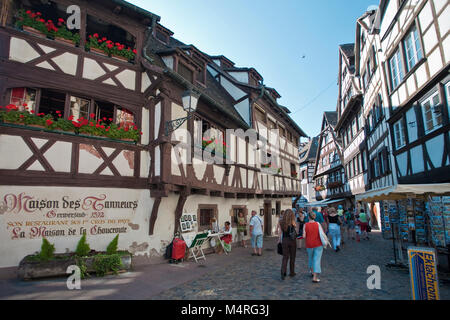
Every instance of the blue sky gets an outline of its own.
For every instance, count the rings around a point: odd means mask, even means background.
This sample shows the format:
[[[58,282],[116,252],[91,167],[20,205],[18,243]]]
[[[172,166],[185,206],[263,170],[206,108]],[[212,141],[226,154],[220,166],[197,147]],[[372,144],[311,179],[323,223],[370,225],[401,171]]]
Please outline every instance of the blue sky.
[[[319,134],[323,111],[335,111],[337,102],[338,48],[339,44],[351,43],[355,42],[356,19],[360,17],[370,5],[378,5],[379,0],[284,0],[276,1],[260,0],[256,1],[240,0],[215,1],[199,0],[128,0],[132,3],[160,16],[162,25],[174,32],[174,37],[187,44],[193,44],[205,53],[212,55],[223,55],[231,60],[239,67],[254,67],[264,78],[265,85],[275,88],[282,96],[279,103],[288,107],[292,112],[291,116],[304,131],[311,137]]]

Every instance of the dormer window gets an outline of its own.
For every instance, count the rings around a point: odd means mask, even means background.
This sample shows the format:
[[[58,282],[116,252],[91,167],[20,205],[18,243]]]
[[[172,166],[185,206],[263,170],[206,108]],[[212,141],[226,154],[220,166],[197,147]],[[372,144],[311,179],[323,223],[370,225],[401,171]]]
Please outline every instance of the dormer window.
[[[178,65],[178,72],[181,76],[187,80],[192,83],[194,82],[194,74],[193,70],[183,63],[179,62]]]
[[[168,44],[169,40],[168,42],[169,38],[168,35],[164,33],[160,30],[156,30],[155,33],[155,35],[156,39],[157,39],[165,44]]]

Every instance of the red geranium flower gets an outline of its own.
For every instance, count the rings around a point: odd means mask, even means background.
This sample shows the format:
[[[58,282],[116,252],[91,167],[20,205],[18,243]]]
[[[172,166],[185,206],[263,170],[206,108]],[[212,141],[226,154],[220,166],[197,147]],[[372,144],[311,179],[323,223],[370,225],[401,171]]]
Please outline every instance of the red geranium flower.
[[[47,126],[49,126],[53,124],[53,121],[49,119],[47,120],[46,121]]]
[[[133,49],[133,53],[136,54],[137,54],[137,50],[135,49]]]
[[[30,111],[31,114],[35,114],[35,111],[33,110]]]
[[[113,118],[109,118],[108,120],[112,122],[113,120]]]
[[[69,117],[68,120],[71,121],[75,118],[74,117],[73,115]]]
[[[95,123],[91,122],[90,121],[89,126],[93,127],[95,125],[93,124]]]
[[[96,38],[99,38],[98,32],[97,34],[96,32],[93,36]]]
[[[95,118],[95,114],[93,113],[91,113],[90,116],[90,118],[93,118],[91,119]]]
[[[20,115],[20,118],[23,119],[24,119],[25,116],[24,115]]]

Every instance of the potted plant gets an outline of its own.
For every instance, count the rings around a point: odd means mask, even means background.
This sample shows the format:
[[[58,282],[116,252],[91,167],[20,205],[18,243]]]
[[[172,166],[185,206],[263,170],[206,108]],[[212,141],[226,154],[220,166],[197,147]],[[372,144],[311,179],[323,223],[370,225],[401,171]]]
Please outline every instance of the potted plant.
[[[72,265],[77,265],[81,270],[81,279],[91,275],[89,273],[94,273],[99,277],[109,274],[116,274],[131,269],[131,254],[127,251],[117,251],[118,235],[113,239],[106,252],[98,252],[91,250],[84,234],[79,241],[75,253],[55,254],[55,250],[54,245],[49,243],[47,239],[43,238],[41,249],[39,253],[27,256],[21,261],[17,272],[20,279],[27,280],[51,277],[67,277],[67,268]]]
[[[79,33],[73,33],[67,28],[65,20],[59,17],[58,22],[58,26],[57,30],[54,34],[54,37],[56,41],[73,46],[78,46],[80,42],[80,37]]]
[[[17,13],[16,27],[20,28],[25,31],[34,35],[42,38],[46,38],[47,36],[48,29],[46,25],[46,21],[42,18],[42,14],[39,12],[25,11],[24,9],[20,9]]]
[[[113,41],[109,40],[105,37],[100,37],[98,33],[88,36],[89,40],[86,44],[86,50],[88,50],[104,56],[111,56],[111,57],[119,60],[129,62],[133,61],[137,52],[134,48],[133,51],[131,48],[125,49],[125,45],[118,43],[119,42],[114,43]]]
[[[109,56],[107,39],[105,38],[100,39],[98,34],[96,33],[92,35],[89,35],[88,40],[86,44],[86,49],[90,51],[106,57]]]

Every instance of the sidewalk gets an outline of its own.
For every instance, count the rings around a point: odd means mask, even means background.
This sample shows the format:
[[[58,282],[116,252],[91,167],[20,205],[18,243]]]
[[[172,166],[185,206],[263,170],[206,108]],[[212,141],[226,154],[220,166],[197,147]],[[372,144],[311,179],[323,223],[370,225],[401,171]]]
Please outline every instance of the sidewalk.
[[[202,277],[206,274],[218,271],[232,264],[238,263],[245,256],[250,256],[253,249],[237,247],[232,249],[231,254],[227,255],[210,254],[206,256],[206,261],[200,260],[198,264],[193,260],[177,264],[168,263],[136,266],[132,271],[115,276],[108,276],[101,278],[92,277],[81,281],[82,290],[68,290],[66,284],[66,278],[48,279],[37,281],[23,281],[16,279],[0,280],[0,299],[20,299],[32,300],[36,299],[49,300],[63,300],[80,299],[85,300],[118,299],[123,300],[127,299],[134,300],[150,299],[165,291]]]

